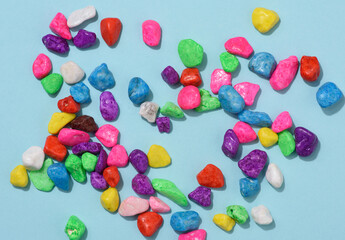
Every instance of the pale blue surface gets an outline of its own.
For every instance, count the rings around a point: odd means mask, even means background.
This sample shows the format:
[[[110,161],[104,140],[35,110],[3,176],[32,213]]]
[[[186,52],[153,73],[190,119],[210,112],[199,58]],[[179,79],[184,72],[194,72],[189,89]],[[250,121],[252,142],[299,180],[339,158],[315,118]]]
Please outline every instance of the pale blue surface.
[[[226,179],[226,188],[213,191],[213,207],[205,209],[191,202],[191,209],[197,211],[202,219],[200,227],[208,231],[208,240],[223,239],[259,240],[264,239],[308,239],[319,240],[344,238],[345,191],[344,126],[345,107],[337,111],[344,103],[344,99],[334,108],[322,110],[315,98],[318,83],[308,84],[298,75],[288,90],[277,92],[272,89],[268,82],[248,70],[248,60],[239,57],[241,66],[234,76],[233,83],[247,81],[260,84],[261,92],[252,110],[267,112],[273,120],[283,110],[289,111],[296,126],[303,126],[317,134],[320,142],[316,155],[304,159],[294,155],[288,158],[283,157],[277,145],[268,149],[269,161],[278,164],[286,179],[283,189],[276,191],[264,178],[261,183],[261,190],[255,199],[245,200],[240,194],[238,180],[244,176],[235,162],[224,155],[221,149],[224,132],[235,124],[236,119],[221,110],[199,114],[189,110],[184,121],[172,121],[173,129],[170,134],[160,134],[157,128],[148,123],[138,115],[139,108],[134,106],[128,97],[128,83],[131,78],[139,76],[149,84],[155,102],[162,106],[167,101],[176,102],[179,89],[172,88],[163,81],[160,74],[167,65],[172,65],[180,74],[184,67],[178,56],[177,45],[181,39],[192,38],[202,45],[207,56],[200,69],[205,88],[209,89],[210,77],[213,70],[221,67],[218,55],[224,51],[224,44],[230,37],[245,36],[257,52],[266,51],[272,53],[278,62],[294,54],[300,59],[303,55],[316,55],[323,69],[321,83],[332,81],[344,92],[345,88],[344,74],[345,2],[340,0],[328,1],[297,0],[283,1],[274,0],[218,1],[128,1],[72,1],[68,0],[52,1],[13,1],[2,1],[2,12],[0,16],[2,41],[0,45],[1,61],[1,141],[1,208],[0,227],[3,239],[10,240],[33,239],[56,240],[67,239],[64,232],[65,225],[72,214],[78,216],[87,226],[87,239],[146,239],[137,231],[135,218],[125,219],[116,214],[111,214],[104,210],[100,203],[100,192],[91,187],[89,177],[86,184],[80,184],[74,181],[71,191],[67,193],[56,189],[49,193],[39,192],[32,184],[25,191],[14,188],[9,182],[10,171],[21,162],[21,155],[31,145],[43,146],[47,135],[47,125],[52,114],[58,111],[57,100],[69,95],[69,86],[65,83],[56,97],[49,97],[32,74],[31,66],[38,53],[45,53],[52,59],[54,71],[58,73],[61,65],[70,60],[75,61],[86,73],[86,77],[103,62],[107,63],[116,80],[116,86],[111,90],[120,107],[120,116],[113,124],[121,131],[120,143],[126,147],[128,153],[137,148],[147,152],[151,144],[159,144],[165,147],[172,157],[172,165],[162,169],[150,169],[147,173],[150,178],[166,178],[172,180],[186,195],[198,186],[195,176],[208,163],[213,163],[223,171]],[[68,16],[71,12],[93,3],[98,11],[98,19],[86,25],[86,30],[95,32],[100,40],[96,47],[88,50],[80,50],[72,46],[68,56],[60,57],[48,51],[41,42],[41,37],[50,32],[48,24],[59,10]],[[262,203],[267,206],[275,220],[274,224],[268,227],[260,227],[251,220],[243,226],[238,225],[229,233],[223,231],[212,223],[213,214],[226,212],[226,206],[240,204],[249,209]],[[281,22],[272,34],[262,35],[251,25],[251,13],[258,5],[273,9],[281,16]],[[123,23],[123,29],[118,45],[110,49],[101,38],[99,27],[100,19],[110,16],[120,18]],[[141,23],[148,19],[154,19],[161,24],[163,33],[161,47],[151,48],[143,43],[141,36]],[[122,180],[119,190],[121,200],[131,195],[136,195],[131,188],[131,180],[137,173],[132,166],[120,169]],[[83,107],[82,112],[93,116],[99,125],[106,123],[99,112],[99,91],[90,87],[92,103]],[[156,238],[166,240],[177,239],[178,235],[171,228],[169,222],[171,214],[163,214],[164,223]],[[239,156],[243,157],[255,148],[264,149],[259,143],[242,145]],[[171,207],[173,212],[185,210],[159,194]]]

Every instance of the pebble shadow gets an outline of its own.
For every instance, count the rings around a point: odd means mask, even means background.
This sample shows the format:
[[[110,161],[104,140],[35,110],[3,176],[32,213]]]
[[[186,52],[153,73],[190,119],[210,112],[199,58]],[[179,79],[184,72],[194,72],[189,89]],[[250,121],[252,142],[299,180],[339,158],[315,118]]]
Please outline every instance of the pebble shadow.
[[[276,226],[275,222],[273,219],[272,223],[271,223],[267,225],[261,225],[257,224],[260,228],[266,231],[273,230]]]
[[[343,95],[340,100],[338,102],[331,106],[327,108],[322,108],[322,110],[326,115],[330,116],[334,114],[335,114],[341,110],[345,103],[345,99]]]

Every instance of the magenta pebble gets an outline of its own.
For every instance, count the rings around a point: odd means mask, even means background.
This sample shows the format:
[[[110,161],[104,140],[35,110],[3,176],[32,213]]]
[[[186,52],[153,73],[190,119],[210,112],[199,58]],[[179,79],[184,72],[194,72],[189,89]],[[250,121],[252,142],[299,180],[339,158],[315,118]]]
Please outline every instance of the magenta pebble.
[[[162,71],[161,75],[163,79],[167,84],[172,85],[177,84],[179,81],[179,76],[175,69],[173,67],[169,66],[168,66]]]
[[[104,170],[108,165],[107,166],[107,161],[108,155],[104,149],[101,149],[100,154],[99,154],[97,163],[95,168],[95,172],[100,173],[98,174],[102,174],[102,173]]]
[[[64,39],[58,36],[57,36],[50,34],[46,34],[42,39],[43,44],[45,45],[47,49],[53,51],[57,53],[61,53],[61,54],[65,53],[69,51],[69,47],[68,42]]]
[[[189,194],[188,193],[188,198],[198,204],[202,206],[207,207],[211,205],[211,189],[208,188],[203,186],[199,186],[193,191]]]
[[[112,93],[108,91],[104,91],[100,96],[100,111],[102,116],[106,121],[110,121],[114,120],[118,116],[119,108],[117,103]]]
[[[267,161],[267,154],[265,151],[261,151],[261,150],[256,149],[252,151],[246,156],[237,163],[239,167],[243,172],[245,174],[249,177],[253,178],[257,178],[260,173],[264,167]]]
[[[88,48],[92,46],[96,43],[96,34],[92,32],[87,31],[83,29],[80,29],[77,34],[73,39],[73,42],[76,47],[81,48]]]
[[[72,147],[72,150],[73,154],[79,155],[85,153],[83,152],[88,152],[94,154],[98,154],[103,148],[101,144],[96,142],[85,142],[76,145]]]
[[[91,185],[96,189],[104,190],[105,189],[109,186],[108,185],[106,181],[102,175],[97,172],[92,172],[91,175]]]
[[[170,131],[170,121],[169,117],[158,117],[156,120],[157,128],[158,126],[159,132],[163,133],[161,132],[164,132],[169,133]]]
[[[137,171],[139,173],[145,173],[148,167],[148,159],[146,154],[142,151],[138,149],[136,149],[132,151],[129,156],[129,160],[133,166]]]
[[[132,187],[134,191],[138,194],[143,195],[151,195],[155,193],[155,191],[152,186],[150,179],[145,175],[141,174],[138,174],[133,178],[132,183]]]

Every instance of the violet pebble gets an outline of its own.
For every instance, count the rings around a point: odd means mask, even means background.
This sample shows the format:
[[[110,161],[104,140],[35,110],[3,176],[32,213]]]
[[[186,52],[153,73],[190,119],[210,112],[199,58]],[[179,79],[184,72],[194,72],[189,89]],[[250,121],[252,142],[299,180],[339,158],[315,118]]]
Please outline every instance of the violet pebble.
[[[189,194],[188,193],[188,198],[194,202],[204,207],[207,207],[211,205],[211,189],[208,188],[203,186],[199,186],[193,191]]]
[[[318,143],[318,139],[316,135],[310,131],[302,127],[296,127],[294,131],[296,146],[296,152],[299,156],[306,157],[312,154],[316,148]]]
[[[73,39],[73,42],[76,47],[81,48],[88,48],[92,46],[96,43],[96,34],[92,32],[87,31],[83,29],[80,29],[77,34]]]
[[[156,122],[159,132],[164,132],[169,133],[170,131],[170,118],[168,117],[158,117],[156,120]]]
[[[79,144],[78,144],[72,147],[72,150],[73,154],[78,155],[82,154],[86,152],[88,152],[94,154],[98,154],[102,149],[103,148],[101,144],[96,142],[84,142]]]
[[[224,136],[223,144],[222,146],[222,150],[225,155],[230,158],[235,158],[236,155],[240,144],[237,136],[235,132],[231,129],[227,130]]]
[[[95,168],[95,172],[100,173],[98,174],[102,174],[102,173],[107,166],[107,161],[108,156],[107,152],[103,149],[102,148],[99,154],[97,162]]]
[[[173,67],[169,66],[168,66],[162,71],[161,75],[163,79],[167,84],[172,85],[177,84],[179,81],[179,76],[175,69]]]
[[[264,167],[267,161],[267,154],[265,151],[261,151],[261,150],[256,149],[252,151],[246,156],[237,163],[239,167],[243,172],[245,174],[249,177],[253,178],[257,178],[260,173]]]
[[[155,193],[155,191],[152,186],[150,179],[145,175],[141,174],[137,174],[132,180],[132,188],[137,194],[144,195],[151,195]]]
[[[146,154],[142,151],[138,149],[136,149],[132,151],[129,156],[129,160],[133,166],[137,171],[139,173],[145,173],[148,167],[148,158]]]
[[[91,172],[91,176],[90,177],[91,181],[91,185],[96,189],[104,190],[109,187],[108,186],[108,185],[106,181],[103,176],[104,175],[102,175],[97,172]]]
[[[117,103],[112,93],[108,91],[104,91],[100,96],[100,111],[103,118],[107,121],[111,121],[117,118],[119,110],[118,104]]]
[[[43,44],[45,45],[47,49],[57,53],[63,54],[69,51],[69,46],[67,41],[66,40],[66,39],[50,34],[46,34],[42,39]]]

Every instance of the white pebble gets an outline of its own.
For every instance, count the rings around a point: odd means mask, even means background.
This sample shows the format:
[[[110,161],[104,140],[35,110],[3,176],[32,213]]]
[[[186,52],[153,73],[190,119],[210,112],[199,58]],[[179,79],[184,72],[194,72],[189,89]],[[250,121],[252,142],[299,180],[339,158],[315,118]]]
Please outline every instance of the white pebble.
[[[25,151],[22,156],[23,165],[26,169],[31,170],[40,170],[43,164],[45,156],[44,152],[42,148],[37,146],[32,146]]]
[[[159,107],[160,106],[155,103],[151,102],[145,102],[140,105],[140,109],[139,114],[148,121],[148,122],[153,123],[156,121],[156,117]]]
[[[84,8],[76,10],[77,11],[72,12],[68,18],[67,23],[68,27],[71,28],[75,27],[79,25],[85,21],[92,18],[96,16],[96,10],[94,6],[88,6]]]
[[[253,207],[251,211],[251,215],[254,221],[258,224],[263,225],[267,225],[271,223],[272,223],[273,220],[269,210],[263,205],[260,205],[256,207]]]
[[[284,179],[284,178],[282,173],[276,164],[272,163],[270,163],[267,169],[266,174],[266,178],[269,183],[274,187],[276,188],[280,188],[282,186]]]
[[[61,74],[64,80],[67,84],[74,84],[80,81],[81,81],[85,74],[83,70],[75,63],[72,61],[70,61],[63,64],[60,69]]]

